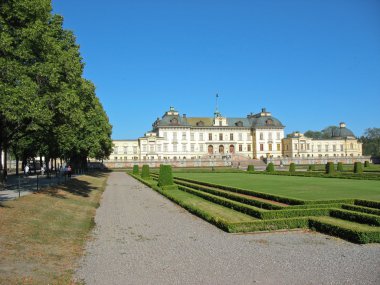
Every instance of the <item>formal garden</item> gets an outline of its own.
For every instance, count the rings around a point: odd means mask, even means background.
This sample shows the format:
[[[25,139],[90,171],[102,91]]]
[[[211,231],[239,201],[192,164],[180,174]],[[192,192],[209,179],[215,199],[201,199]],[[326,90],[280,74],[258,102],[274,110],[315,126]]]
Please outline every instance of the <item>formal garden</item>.
[[[269,165],[265,171],[255,171],[253,166],[246,171],[229,168],[202,168],[176,169],[172,170],[170,166],[163,166],[159,169],[149,169],[148,164],[143,167],[143,174],[137,165],[129,174],[194,214],[217,226],[225,231],[233,233],[297,229],[308,229],[334,236],[356,243],[369,243],[380,242],[380,166],[366,163],[365,165],[341,165],[328,164],[323,166],[306,167],[305,171],[297,165],[289,166],[288,170],[276,170],[273,165]]]

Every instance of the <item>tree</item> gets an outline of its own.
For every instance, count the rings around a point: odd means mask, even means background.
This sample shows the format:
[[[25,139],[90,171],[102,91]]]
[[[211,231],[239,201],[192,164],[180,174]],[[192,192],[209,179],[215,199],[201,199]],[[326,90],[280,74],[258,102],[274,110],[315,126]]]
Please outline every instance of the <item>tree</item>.
[[[360,140],[363,144],[363,154],[366,155],[376,156],[379,157],[380,155],[380,128],[367,128],[364,133],[364,136],[361,137]]]

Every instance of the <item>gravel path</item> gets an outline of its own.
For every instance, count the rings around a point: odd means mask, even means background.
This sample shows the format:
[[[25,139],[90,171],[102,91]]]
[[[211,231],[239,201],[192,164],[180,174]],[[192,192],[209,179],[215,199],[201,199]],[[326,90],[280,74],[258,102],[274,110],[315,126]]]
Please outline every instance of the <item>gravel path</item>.
[[[93,233],[93,239],[88,242],[85,254],[76,273],[76,278],[89,284],[309,284],[380,284],[380,244],[357,245],[317,233],[292,232],[239,235],[228,234],[189,213],[152,190],[123,173],[115,173],[110,174],[107,187],[96,216],[96,227]]]

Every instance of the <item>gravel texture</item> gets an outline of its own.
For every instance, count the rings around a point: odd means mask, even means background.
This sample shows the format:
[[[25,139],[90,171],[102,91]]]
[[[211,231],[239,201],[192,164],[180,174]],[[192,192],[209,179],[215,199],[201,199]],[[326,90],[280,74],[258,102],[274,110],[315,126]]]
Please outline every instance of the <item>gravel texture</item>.
[[[357,245],[325,235],[309,232],[284,232],[237,235],[225,233],[174,204],[151,189],[123,173],[116,173],[110,175],[107,188],[103,196],[101,205],[97,212],[93,238],[88,242],[85,255],[80,262],[80,266],[76,273],[76,279],[87,284],[303,284],[380,284],[380,244]]]

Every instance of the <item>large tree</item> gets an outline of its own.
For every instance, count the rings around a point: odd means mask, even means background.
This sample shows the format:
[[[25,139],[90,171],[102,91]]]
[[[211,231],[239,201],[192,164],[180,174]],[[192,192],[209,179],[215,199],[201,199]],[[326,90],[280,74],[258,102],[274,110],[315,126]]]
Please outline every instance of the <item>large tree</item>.
[[[362,141],[363,145],[363,154],[365,155],[369,155],[377,157],[380,157],[380,128],[367,128],[365,131],[364,135],[359,139]]]

